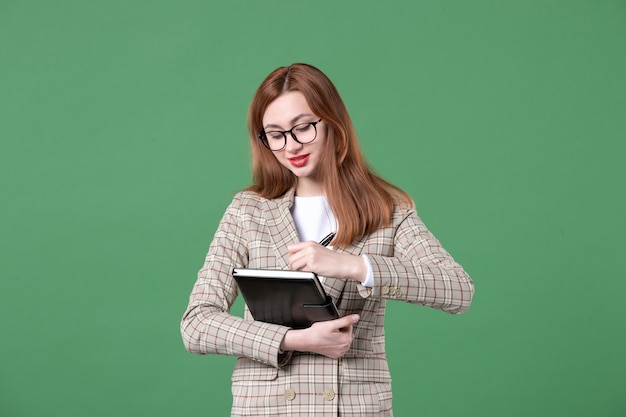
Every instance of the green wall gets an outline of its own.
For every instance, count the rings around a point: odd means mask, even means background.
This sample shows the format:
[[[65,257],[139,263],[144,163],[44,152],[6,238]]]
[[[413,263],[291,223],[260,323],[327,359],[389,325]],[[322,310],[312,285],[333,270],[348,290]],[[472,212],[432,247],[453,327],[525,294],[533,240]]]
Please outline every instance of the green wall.
[[[626,3],[622,0],[328,1],[305,2],[275,1],[0,1],[0,416],[228,416],[233,357],[193,356],[183,349],[177,325],[219,219],[233,194],[250,182],[245,116],[249,100],[264,76],[277,66],[303,60],[318,66],[335,81],[351,112],[368,158],[378,172],[413,195],[424,222],[474,278],[477,292],[469,313],[460,317],[398,303],[388,305],[387,337],[397,416],[626,416],[626,329],[623,310],[626,277],[624,272],[626,119]]]

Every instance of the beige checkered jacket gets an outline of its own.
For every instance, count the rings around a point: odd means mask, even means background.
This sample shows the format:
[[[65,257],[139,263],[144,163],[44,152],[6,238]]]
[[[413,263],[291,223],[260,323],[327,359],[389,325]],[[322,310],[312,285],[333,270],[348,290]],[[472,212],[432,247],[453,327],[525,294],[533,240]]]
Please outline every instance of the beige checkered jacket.
[[[323,285],[336,304],[341,315],[357,313],[362,317],[354,327],[355,338],[351,348],[342,359],[334,360],[318,355],[297,352],[279,355],[279,346],[288,328],[252,320],[246,307],[244,319],[228,314],[238,294],[237,286],[231,274],[234,267],[288,269],[287,244],[299,241],[290,210],[294,197],[293,189],[281,198],[269,200],[249,192],[242,192],[235,196],[222,219],[191,294],[189,304],[181,323],[181,332],[186,348],[193,353],[234,355],[238,357],[232,379],[233,406],[231,416],[392,416],[391,381],[386,358],[383,324],[387,300],[398,300],[439,309],[451,313],[463,313],[469,306],[474,290],[472,281],[460,265],[455,262],[426,228],[413,209],[395,209],[391,225],[359,240],[343,251],[357,255],[367,253],[373,269],[375,284],[370,290],[352,281],[325,277]]]

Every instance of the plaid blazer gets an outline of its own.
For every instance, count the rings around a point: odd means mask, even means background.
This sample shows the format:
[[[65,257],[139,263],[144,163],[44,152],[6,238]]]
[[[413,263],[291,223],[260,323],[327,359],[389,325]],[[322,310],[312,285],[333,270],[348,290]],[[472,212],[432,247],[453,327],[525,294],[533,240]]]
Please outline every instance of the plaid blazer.
[[[245,191],[236,195],[222,218],[190,296],[189,303],[181,322],[181,332],[186,349],[193,353],[234,355],[238,357],[232,377],[232,416],[392,416],[391,381],[386,357],[383,325],[387,300],[398,300],[439,309],[451,313],[462,313],[469,307],[474,290],[470,277],[453,259],[427,229],[412,208],[396,208],[390,225],[339,250],[356,255],[367,254],[372,266],[375,284],[371,289],[354,282],[330,277],[324,277],[323,285],[336,304],[341,316],[357,312],[362,318],[353,328],[355,336],[350,350],[342,358],[334,360],[320,355],[297,352],[280,354],[279,346],[288,328],[253,320],[246,306],[244,318],[231,315],[229,311],[238,294],[238,288],[231,274],[234,267],[288,269],[288,244],[299,241],[290,209],[294,199],[293,189],[280,198],[269,200]]]

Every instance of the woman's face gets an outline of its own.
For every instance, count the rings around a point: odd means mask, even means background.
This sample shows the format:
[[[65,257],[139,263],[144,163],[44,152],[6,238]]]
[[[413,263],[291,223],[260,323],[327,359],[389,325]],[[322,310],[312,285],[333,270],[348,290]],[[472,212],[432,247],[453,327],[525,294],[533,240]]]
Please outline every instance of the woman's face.
[[[323,121],[316,125],[317,135],[312,142],[304,144],[297,142],[290,133],[286,133],[286,144],[282,150],[272,151],[279,162],[298,177],[297,194],[302,195],[311,194],[315,195],[322,192],[317,175],[322,156],[322,152],[326,141],[326,129]],[[263,116],[263,128],[265,132],[290,130],[295,126],[305,123],[316,122],[321,119],[312,112],[303,94],[299,92],[288,92],[281,95],[269,104]],[[298,129],[293,129],[294,134],[298,137]],[[313,129],[313,126],[304,126],[308,129]]]

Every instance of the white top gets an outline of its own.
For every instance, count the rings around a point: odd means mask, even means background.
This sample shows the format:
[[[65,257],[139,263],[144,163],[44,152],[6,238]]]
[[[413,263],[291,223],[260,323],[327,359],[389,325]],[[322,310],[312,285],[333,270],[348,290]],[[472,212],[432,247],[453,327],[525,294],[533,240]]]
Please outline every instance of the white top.
[[[337,231],[337,222],[325,196],[301,197],[296,196],[292,209],[292,213],[300,241],[320,241],[330,233]]]
[[[292,209],[292,215],[300,241],[314,241],[319,242],[330,233],[337,231],[337,222],[325,196],[301,197],[295,196],[295,200]],[[362,284],[371,288],[374,284],[372,268],[368,256],[362,255],[367,267],[367,276],[365,280]]]

